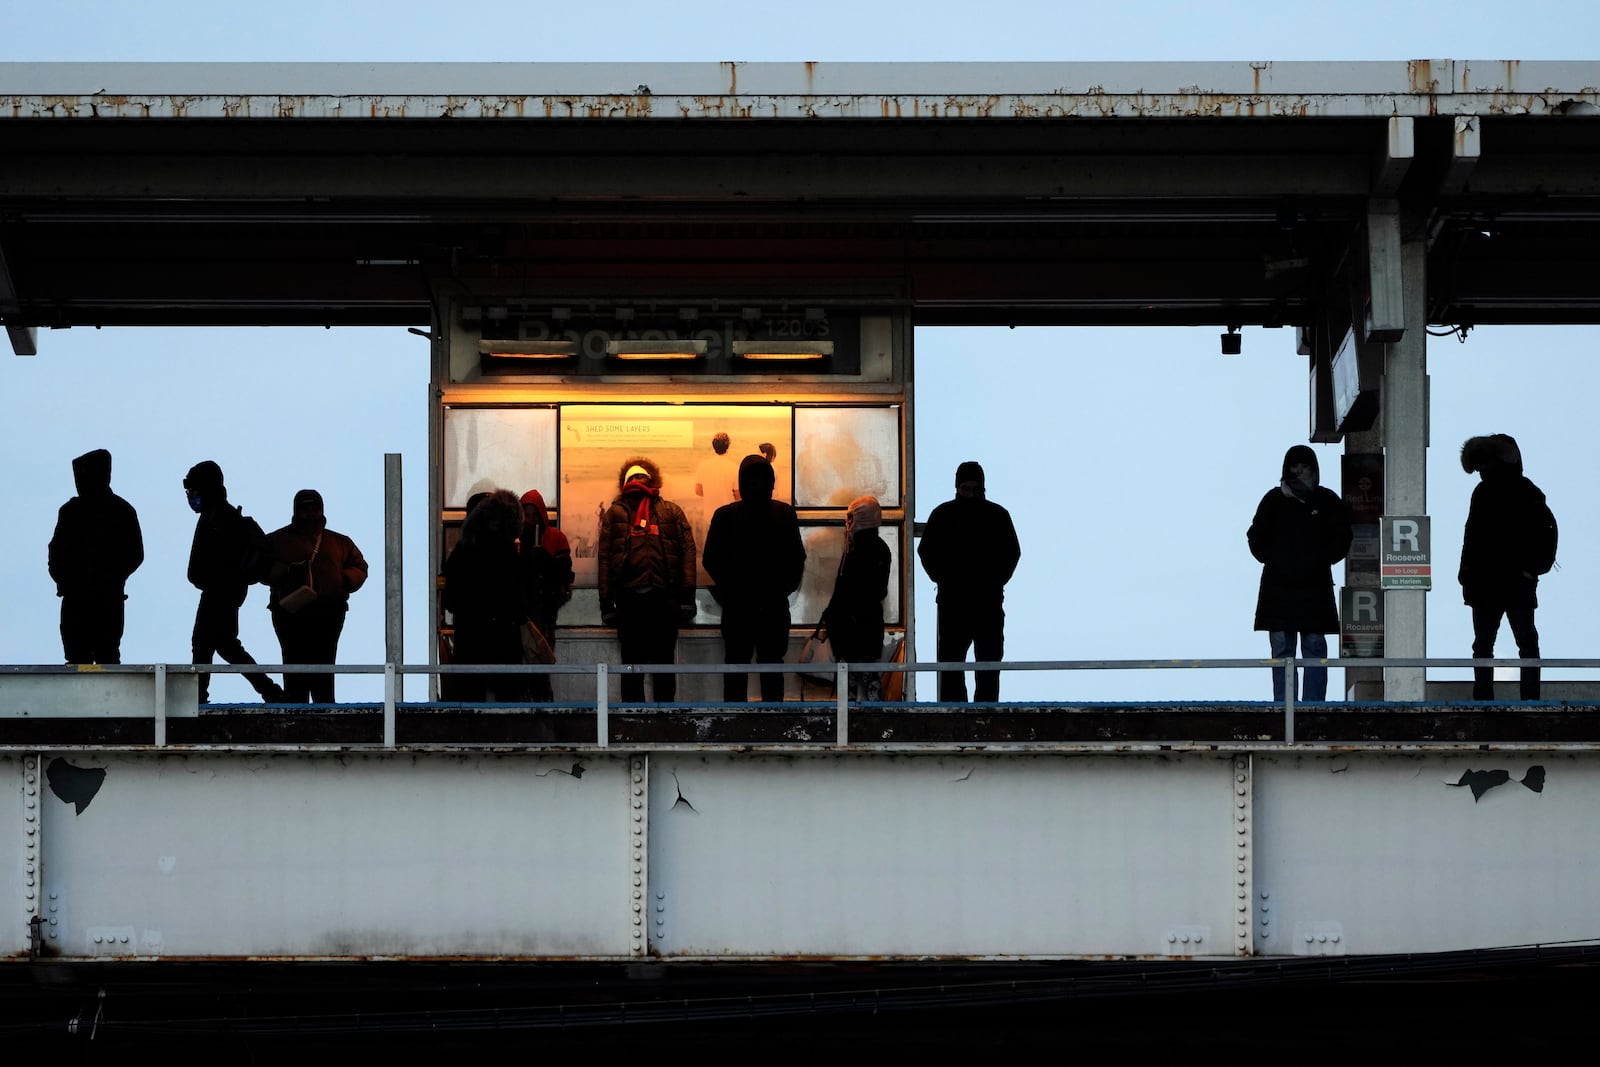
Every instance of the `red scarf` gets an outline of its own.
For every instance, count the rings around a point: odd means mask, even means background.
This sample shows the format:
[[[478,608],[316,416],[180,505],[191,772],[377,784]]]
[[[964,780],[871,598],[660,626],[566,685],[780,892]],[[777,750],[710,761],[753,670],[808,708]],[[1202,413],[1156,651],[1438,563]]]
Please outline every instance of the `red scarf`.
[[[628,484],[624,489],[624,499],[630,494],[639,494],[639,500],[632,526],[632,534],[641,535],[650,531],[650,512],[652,500],[659,498],[660,490],[636,481]]]

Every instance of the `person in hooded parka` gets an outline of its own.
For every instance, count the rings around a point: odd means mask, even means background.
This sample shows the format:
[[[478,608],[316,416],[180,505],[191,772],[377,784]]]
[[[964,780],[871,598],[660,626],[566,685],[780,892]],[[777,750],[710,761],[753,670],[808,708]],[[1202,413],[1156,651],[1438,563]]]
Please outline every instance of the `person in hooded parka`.
[[[524,593],[528,615],[554,650],[556,642],[557,617],[561,607],[570,601],[575,578],[570,543],[565,533],[551,525],[548,509],[540,490],[527,490],[520,499],[523,523],[518,545]],[[548,674],[532,674],[529,679],[530,699],[548,703],[554,699],[552,677]]]
[[[740,500],[719,507],[712,517],[703,552],[704,568],[714,583],[712,593],[722,607],[721,632],[725,644],[725,663],[749,664],[753,654],[758,663],[783,663],[787,650],[791,619],[788,598],[801,585],[806,556],[794,507],[772,499],[776,472],[764,455],[752,454],[741,460],[738,476]],[[759,686],[763,702],[779,702],[784,697],[784,674],[761,673]],[[748,700],[747,674],[731,673],[724,675],[724,701]]]
[[[72,466],[77,493],[60,508],[54,533],[48,547],[48,570],[61,600],[60,633],[67,664],[118,664],[125,621],[126,582],[144,560],[141,529],[135,508],[111,490],[112,456],[108,450],[97,449],[73,459]]]
[[[1334,597],[1332,566],[1347,555],[1354,535],[1348,510],[1337,493],[1319,484],[1320,476],[1316,453],[1307,445],[1297,445],[1288,449],[1283,460],[1280,483],[1263,496],[1247,531],[1248,546],[1255,559],[1263,565],[1254,622],[1255,631],[1268,631],[1271,657],[1278,660],[1294,653],[1297,635],[1302,658],[1319,660],[1327,657],[1327,634],[1339,632],[1338,610]],[[1302,701],[1325,701],[1328,677],[1326,666],[1306,666]],[[1284,701],[1286,681],[1283,667],[1272,668],[1273,700]]]
[[[598,542],[598,586],[603,624],[616,627],[621,661],[626,664],[666,664],[674,662],[680,626],[692,622],[696,614],[697,556],[695,534],[682,508],[661,496],[660,469],[648,457],[636,456],[624,461],[619,472],[619,493],[601,517]],[[653,696],[657,702],[673,702],[676,697],[676,674],[661,671],[652,675]],[[619,687],[623,701],[644,701],[644,677],[636,673],[622,674]]]
[[[451,617],[454,632],[453,662],[464,664],[522,664],[522,630],[528,620],[517,547],[523,516],[517,497],[510,490],[496,489],[470,508],[463,522],[460,538],[445,562],[442,602]],[[445,699],[472,702],[516,703],[526,698],[526,675],[463,674],[450,677]]]
[[[881,536],[882,510],[877,498],[867,494],[851,501],[846,509],[845,545],[832,594],[821,618],[837,661],[855,664],[877,663],[883,659],[885,630],[883,603],[888,594],[892,560],[889,548]],[[866,701],[881,700],[881,674],[877,671],[850,671],[849,684],[856,699]]]
[[[1539,637],[1535,623],[1538,579],[1554,565],[1557,546],[1557,525],[1543,492],[1523,474],[1522,458],[1516,440],[1505,434],[1471,437],[1461,447],[1461,462],[1465,472],[1480,474],[1480,483],[1473,491],[1465,525],[1458,578],[1466,605],[1471,606],[1474,636],[1472,656],[1479,659],[1492,659],[1501,616],[1509,623],[1521,659],[1539,659]],[[1520,698],[1525,701],[1541,699],[1540,669],[1535,666],[1520,669]],[[1473,701],[1494,700],[1493,667],[1474,668]]]

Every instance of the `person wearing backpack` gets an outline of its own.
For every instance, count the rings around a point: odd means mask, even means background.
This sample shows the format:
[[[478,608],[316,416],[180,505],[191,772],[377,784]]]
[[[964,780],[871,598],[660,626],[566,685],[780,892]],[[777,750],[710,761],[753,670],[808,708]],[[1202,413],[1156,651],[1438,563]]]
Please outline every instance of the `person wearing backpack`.
[[[239,609],[245,599],[250,585],[264,578],[269,559],[260,525],[229,503],[220,465],[204,460],[190,469],[183,481],[190,509],[198,514],[188,567],[188,580],[201,591],[191,638],[194,664],[210,664],[216,654],[232,665],[257,663],[239,640]],[[242,675],[266,703],[287,703],[285,691],[266,674],[253,672]],[[199,674],[199,702],[209,703],[209,673]]]
[[[1521,659],[1539,659],[1540,651],[1535,619],[1538,578],[1553,567],[1557,550],[1558,526],[1541,490],[1523,474],[1522,458],[1516,441],[1507,434],[1470,437],[1462,446],[1460,460],[1466,473],[1480,473],[1480,483],[1472,493],[1464,532],[1458,577],[1466,604],[1471,608],[1474,634],[1472,656],[1491,660],[1502,615],[1507,620]],[[1473,701],[1494,700],[1493,667],[1474,668]],[[1520,700],[1540,700],[1540,668],[1522,667],[1520,679]]]

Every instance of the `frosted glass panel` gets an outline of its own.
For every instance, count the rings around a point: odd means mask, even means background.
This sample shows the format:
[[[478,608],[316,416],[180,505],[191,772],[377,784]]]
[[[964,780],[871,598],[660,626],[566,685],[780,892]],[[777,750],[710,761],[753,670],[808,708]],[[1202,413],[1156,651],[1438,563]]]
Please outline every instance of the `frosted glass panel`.
[[[508,489],[519,497],[529,489],[539,489],[550,508],[559,506],[559,488],[556,477],[557,412],[550,408],[446,408],[444,412],[444,507],[461,509],[472,494],[494,488]]]
[[[844,507],[857,496],[874,495],[886,509],[900,506],[899,488],[901,481],[899,469],[900,444],[898,408],[808,408],[795,409],[795,463],[796,507]]]
[[[803,579],[797,594],[791,598],[792,625],[814,628],[832,595],[844,542],[844,531],[841,525],[802,526],[802,537],[807,555]],[[884,602],[885,625],[896,626],[901,622],[900,597],[900,525],[885,523],[879,533],[890,549],[891,563],[888,594]]]

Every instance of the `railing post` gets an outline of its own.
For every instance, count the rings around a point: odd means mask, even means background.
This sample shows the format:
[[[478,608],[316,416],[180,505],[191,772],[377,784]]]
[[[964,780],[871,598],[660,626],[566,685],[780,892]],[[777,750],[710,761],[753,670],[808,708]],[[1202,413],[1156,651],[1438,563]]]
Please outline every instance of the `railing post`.
[[[596,693],[597,743],[598,747],[609,747],[608,697],[608,673],[607,666],[604,662],[596,664]]]
[[[836,691],[837,699],[836,722],[836,744],[843,746],[849,744],[849,706],[848,663],[838,662],[836,666]]]
[[[154,669],[154,745],[163,748],[167,742],[166,674],[166,664],[155,664]]]
[[[384,549],[385,553],[385,629],[386,661],[390,663],[404,662],[403,639],[403,565],[401,453],[386,453],[384,457],[385,523]],[[403,677],[395,677],[396,695],[403,693]]]
[[[383,744],[385,748],[394,748],[396,744],[396,718],[397,674],[395,664],[391,662],[384,665]]]
[[[1294,715],[1298,680],[1295,655],[1292,649],[1286,657],[1284,673],[1285,683],[1285,719],[1284,736],[1286,744],[1293,744],[1295,739],[1294,732]]]

